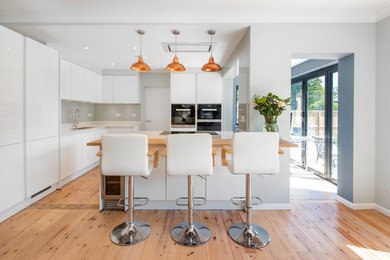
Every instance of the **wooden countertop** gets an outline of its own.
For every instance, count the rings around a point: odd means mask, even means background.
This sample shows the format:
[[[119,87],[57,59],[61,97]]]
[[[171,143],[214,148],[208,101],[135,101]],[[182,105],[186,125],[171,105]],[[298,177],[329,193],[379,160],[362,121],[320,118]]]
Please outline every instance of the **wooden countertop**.
[[[166,139],[167,135],[154,135],[149,137],[148,138],[148,144],[150,145],[154,145],[165,146],[166,144]],[[220,136],[213,136],[212,140],[213,144],[213,146],[231,146],[232,144],[232,139],[230,138],[223,138]],[[282,148],[289,148],[298,147],[298,145],[283,139],[280,139],[279,143],[279,147]],[[87,146],[101,146],[101,139],[99,139],[94,141],[87,143]]]

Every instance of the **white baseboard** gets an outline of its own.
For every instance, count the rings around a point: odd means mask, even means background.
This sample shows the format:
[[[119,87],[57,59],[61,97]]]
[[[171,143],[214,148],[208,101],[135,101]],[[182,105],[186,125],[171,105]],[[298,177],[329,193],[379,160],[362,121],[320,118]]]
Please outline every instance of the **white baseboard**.
[[[345,199],[339,196],[337,196],[337,200],[341,203],[350,208],[354,210],[371,210],[373,209],[389,217],[390,217],[390,210],[383,207],[375,203],[352,203]]]
[[[365,210],[374,209],[376,208],[376,204],[374,203],[352,203],[349,201],[337,195],[337,201],[338,201],[348,207],[354,210]]]
[[[33,198],[27,198],[19,203],[6,210],[2,211],[0,214],[0,223],[14,215],[39,200],[53,192],[57,189],[57,184],[53,184],[49,189],[36,196]]]
[[[375,206],[375,210],[389,217],[390,217],[390,210],[383,207],[377,204]]]
[[[99,166],[99,162],[96,162],[86,167],[71,175],[62,179],[61,181],[61,185],[63,186],[74,180],[83,175],[89,171],[93,169],[98,166]],[[60,186],[59,188],[61,188]]]
[[[349,201],[337,195],[336,199],[338,199],[336,200],[348,207],[352,209],[354,209],[354,207],[353,203],[352,203]]]

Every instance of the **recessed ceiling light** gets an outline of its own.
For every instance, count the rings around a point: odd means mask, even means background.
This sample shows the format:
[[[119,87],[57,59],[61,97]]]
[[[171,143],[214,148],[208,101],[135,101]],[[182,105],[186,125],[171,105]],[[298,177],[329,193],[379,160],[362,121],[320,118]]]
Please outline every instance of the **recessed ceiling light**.
[[[131,48],[134,50],[136,50],[138,48],[135,46]]]
[[[88,50],[90,48],[88,46],[84,46],[84,50]]]
[[[7,52],[8,51],[12,49],[9,47],[6,48]]]
[[[115,63],[113,62],[110,64],[113,66],[115,66]]]

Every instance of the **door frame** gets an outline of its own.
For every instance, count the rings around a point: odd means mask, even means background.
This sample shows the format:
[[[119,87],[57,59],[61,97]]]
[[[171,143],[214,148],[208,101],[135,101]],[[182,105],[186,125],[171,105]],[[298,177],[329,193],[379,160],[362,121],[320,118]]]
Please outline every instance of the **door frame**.
[[[338,64],[336,64],[310,72],[292,79],[291,80],[291,85],[302,81],[302,106],[303,110],[302,117],[302,136],[307,136],[308,118],[308,96],[307,81],[311,79],[323,76],[325,77],[324,88],[325,86],[325,92],[324,96],[325,100],[325,132],[324,141],[325,147],[324,172],[323,174],[319,172],[314,169],[310,168],[317,175],[333,183],[337,184],[337,180],[331,179],[332,155],[332,146],[333,124],[333,81],[332,79],[333,73],[338,72]],[[304,168],[307,168],[307,163],[306,152],[302,152],[302,160]],[[306,151],[307,145],[305,140],[302,144]]]

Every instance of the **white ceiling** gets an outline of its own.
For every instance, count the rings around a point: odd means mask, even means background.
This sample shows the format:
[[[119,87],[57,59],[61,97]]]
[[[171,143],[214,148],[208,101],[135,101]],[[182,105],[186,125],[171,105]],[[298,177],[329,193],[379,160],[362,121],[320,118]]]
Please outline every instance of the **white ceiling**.
[[[384,0],[194,0],[190,1],[176,0],[144,0],[140,1],[122,0],[20,0],[0,0],[0,23],[9,22],[23,22],[84,23],[180,23],[239,22],[243,23],[254,22],[373,22],[390,14],[390,0]]]
[[[213,42],[217,43],[213,49],[213,55],[217,63],[224,64],[243,36],[248,29],[247,26],[236,24],[227,24],[223,25],[219,24],[215,26],[198,24],[194,25],[168,25],[69,25],[21,26],[7,26],[12,29],[23,34],[46,44],[56,49],[60,50],[63,58],[96,71],[117,69],[121,70],[128,69],[132,63],[136,62],[139,54],[139,37],[136,33],[136,29],[142,29],[146,32],[143,38],[143,51],[144,61],[149,64],[154,71],[163,70],[167,64],[171,63],[173,58],[174,54],[168,52],[166,47],[161,43],[174,41],[174,36],[170,31],[174,29],[178,29],[182,32],[178,37],[178,42],[210,42],[210,37],[206,31],[210,29],[215,29],[216,33],[213,38]],[[187,67],[200,69],[208,60],[210,53],[178,53],[179,61]],[[83,49],[87,46],[88,50]]]
[[[172,59],[173,55],[165,51],[160,42],[172,42],[174,38],[170,31],[179,28],[182,32],[177,41],[190,42],[209,42],[208,29],[214,29],[218,32],[213,39],[217,43],[214,54],[217,63],[224,64],[251,23],[270,22],[375,22],[390,14],[390,0],[201,0],[144,0],[140,1],[122,0],[0,0],[0,23],[8,27],[60,50],[64,58],[94,70],[128,69],[138,54],[138,35],[134,32],[139,29],[145,29],[143,53],[145,60],[154,70],[162,70]],[[179,53],[180,62],[191,68],[199,68],[207,61],[208,53]],[[88,50],[84,50],[84,46],[88,46]]]

